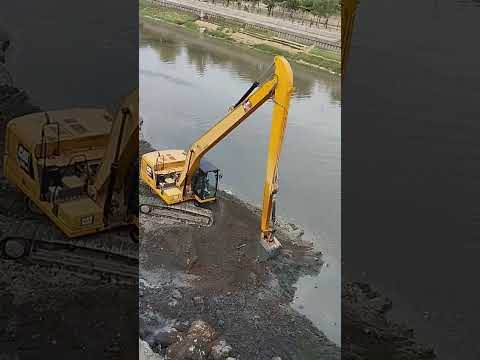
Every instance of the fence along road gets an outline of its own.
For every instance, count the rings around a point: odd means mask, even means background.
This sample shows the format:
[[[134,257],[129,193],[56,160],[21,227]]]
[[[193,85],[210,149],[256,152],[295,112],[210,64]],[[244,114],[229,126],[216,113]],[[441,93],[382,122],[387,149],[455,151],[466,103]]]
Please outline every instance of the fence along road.
[[[272,32],[277,36],[285,39],[295,41],[307,45],[316,45],[323,48],[340,51],[340,32],[315,27],[311,27],[299,24],[292,24],[284,19],[257,14],[231,8],[227,8],[222,5],[214,4],[196,0],[148,0],[152,3],[162,6],[190,12],[214,21],[220,18],[231,22],[238,23],[247,24],[247,27],[254,27]]]

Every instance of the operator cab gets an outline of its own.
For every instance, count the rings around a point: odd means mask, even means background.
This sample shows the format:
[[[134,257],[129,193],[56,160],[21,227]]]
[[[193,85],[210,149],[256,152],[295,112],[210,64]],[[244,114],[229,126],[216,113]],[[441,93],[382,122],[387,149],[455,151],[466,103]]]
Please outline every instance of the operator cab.
[[[219,169],[205,159],[200,160],[200,165],[192,180],[192,189],[198,202],[207,202],[215,200],[218,187],[218,179],[222,177],[219,173]]]

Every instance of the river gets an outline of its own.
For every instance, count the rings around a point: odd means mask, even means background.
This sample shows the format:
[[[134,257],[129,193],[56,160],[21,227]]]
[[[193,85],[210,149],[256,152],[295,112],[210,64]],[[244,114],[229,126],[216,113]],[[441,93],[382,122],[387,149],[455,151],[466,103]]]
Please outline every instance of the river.
[[[480,129],[478,100],[480,95],[480,49],[478,41],[479,0],[442,1],[384,1],[360,2],[342,99],[342,276],[348,280],[368,283],[392,300],[393,308],[389,318],[413,328],[418,342],[433,346],[439,359],[480,360],[478,309],[480,294],[478,285],[480,247],[479,242],[480,226],[479,187],[480,181],[478,136]]]
[[[316,248],[323,252],[325,263],[319,276],[300,278],[293,307],[306,315],[331,340],[340,345],[341,288],[340,281],[340,202],[341,198],[340,177],[341,142],[340,79],[332,75],[292,64],[295,88],[289,113],[287,130],[279,168],[279,193],[277,197],[277,209],[280,215],[305,227],[307,239],[312,240]],[[140,104],[144,136],[154,147],[185,149],[206,130],[225,115],[228,109],[271,64],[273,57],[190,32],[172,25],[157,23],[154,31],[143,29],[140,33],[139,66]],[[261,204],[268,138],[271,122],[272,103],[268,102],[207,154],[207,158],[222,170],[221,187],[256,205]]]

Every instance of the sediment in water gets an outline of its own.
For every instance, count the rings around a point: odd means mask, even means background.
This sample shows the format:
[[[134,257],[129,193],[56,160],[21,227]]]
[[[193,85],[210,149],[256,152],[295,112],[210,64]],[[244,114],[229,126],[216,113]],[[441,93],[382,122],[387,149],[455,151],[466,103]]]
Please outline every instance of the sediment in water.
[[[306,318],[289,307],[295,293],[294,285],[300,276],[307,274],[317,274],[322,267],[321,254],[314,252],[311,245],[304,242],[300,236],[301,230],[293,224],[281,222],[277,235],[283,246],[280,255],[274,258],[267,258],[259,242],[259,211],[254,207],[224,192],[220,192],[217,201],[210,207],[214,214],[214,224],[207,228],[178,225],[145,226],[151,221],[148,216],[140,215],[140,323],[142,335],[159,354],[167,354],[172,344],[159,344],[151,334],[154,329],[165,328],[166,324],[179,330],[179,341],[185,337],[193,321],[202,320],[215,331],[212,342],[223,340],[231,347],[230,356],[248,359],[270,359],[275,356],[296,359],[317,359],[321,353],[324,359],[340,359],[340,348],[330,341]],[[151,151],[151,145],[141,140],[140,153]],[[139,192],[148,194],[148,188]]]
[[[306,274],[318,274],[322,266],[321,254],[313,251],[311,244],[303,240],[301,228],[281,220],[278,236],[284,246],[280,255],[272,259],[265,258],[258,241],[259,233],[260,210],[225,192],[220,192],[217,202],[211,208],[215,215],[214,226],[204,229],[182,226],[145,227],[149,219],[140,217],[141,230],[140,269],[140,321],[141,333],[157,353],[166,355],[171,344],[158,344],[151,335],[151,331],[171,327],[176,328],[179,342],[184,337],[192,323],[197,320],[204,321],[216,332],[211,341],[222,339],[231,347],[230,356],[249,359],[271,359],[276,356],[288,359],[340,359],[340,348],[331,342],[306,317],[289,307],[296,290],[294,286],[299,277]],[[391,306],[390,301],[366,284],[344,282],[342,289],[342,346],[343,356],[348,359],[436,359],[432,349],[417,342],[410,328],[387,321],[386,315]],[[150,144],[142,140],[140,146],[140,153],[152,151]]]

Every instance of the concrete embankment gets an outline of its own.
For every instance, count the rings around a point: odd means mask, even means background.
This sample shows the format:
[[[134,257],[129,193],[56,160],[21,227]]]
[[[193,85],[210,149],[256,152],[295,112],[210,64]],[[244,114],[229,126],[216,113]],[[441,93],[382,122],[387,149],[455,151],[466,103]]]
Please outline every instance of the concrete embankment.
[[[206,20],[213,22],[217,20],[229,21],[233,23],[243,24],[254,30],[268,31],[272,32],[279,37],[306,45],[314,45],[331,50],[340,50],[340,31],[336,30],[327,29],[320,27],[304,25],[293,23],[283,18],[267,16],[262,14],[258,14],[211,3],[194,0],[145,0],[148,3],[188,12],[201,16]]]
[[[158,27],[160,34],[164,23],[172,24],[188,31],[192,31],[230,43],[240,47],[253,49],[257,51],[273,55],[282,55],[290,61],[339,75],[341,63],[339,51],[326,49],[315,45],[308,45],[278,37],[273,31],[252,27],[247,23],[242,23],[227,21],[222,18],[205,18],[201,19],[199,15],[189,12],[165,7],[142,0],[140,4],[140,23],[145,29],[156,32]]]

